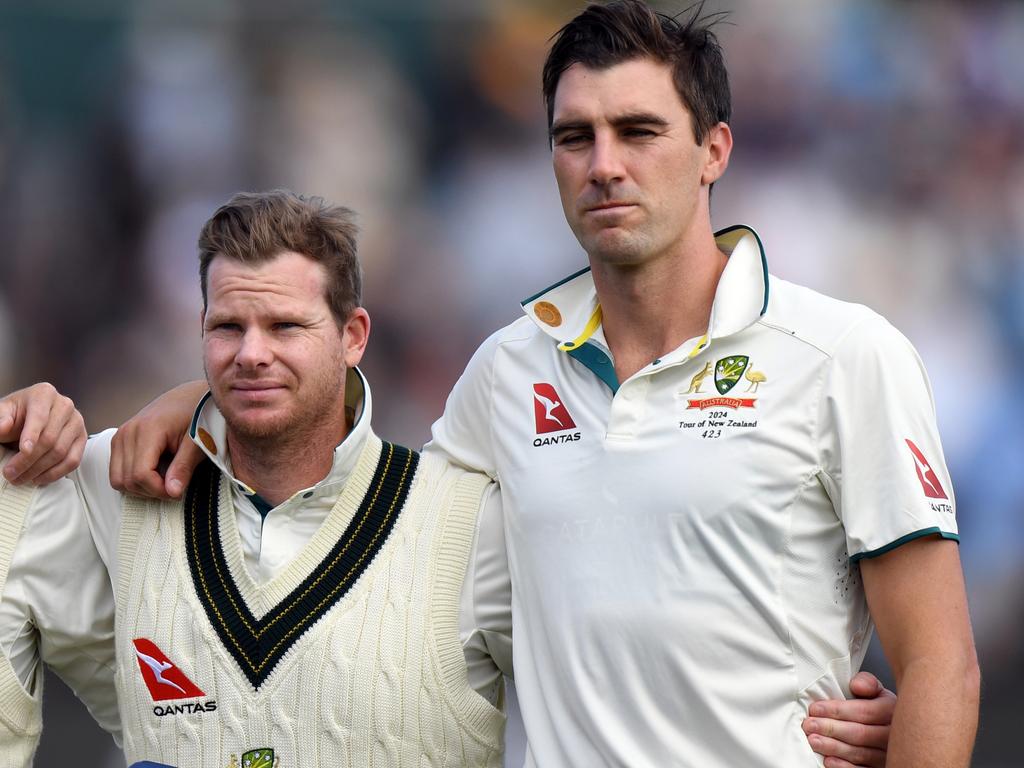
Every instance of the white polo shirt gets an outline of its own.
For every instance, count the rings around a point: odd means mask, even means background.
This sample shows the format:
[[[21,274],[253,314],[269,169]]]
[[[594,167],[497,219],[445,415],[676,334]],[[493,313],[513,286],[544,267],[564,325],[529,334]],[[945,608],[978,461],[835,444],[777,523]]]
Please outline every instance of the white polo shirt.
[[[523,303],[527,316],[496,333],[481,346],[453,391],[429,447],[468,467],[488,472],[500,482],[513,594],[514,665],[532,766],[770,767],[821,766],[800,728],[809,701],[842,696],[862,660],[872,629],[856,563],[926,534],[957,539],[952,491],[938,438],[932,395],[920,360],[908,341],[874,312],[768,276],[762,245],[753,230],[738,226],[717,234],[718,246],[731,255],[716,292],[708,331],[619,383],[603,336],[594,284],[586,269]]]

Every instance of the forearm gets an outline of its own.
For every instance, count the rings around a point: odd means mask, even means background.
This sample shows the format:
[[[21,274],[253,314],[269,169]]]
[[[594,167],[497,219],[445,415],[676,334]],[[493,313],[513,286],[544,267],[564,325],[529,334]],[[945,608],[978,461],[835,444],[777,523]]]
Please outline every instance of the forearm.
[[[896,676],[899,699],[893,720],[887,765],[891,768],[966,768],[969,764],[977,726],[980,679],[957,544],[936,538],[918,538],[876,558],[860,562],[865,591],[881,644]]]
[[[897,689],[899,696],[893,720],[887,763],[888,768],[965,768],[969,766],[978,722],[980,676],[975,656],[971,654],[957,661],[946,658],[924,658],[908,664],[899,677]]]

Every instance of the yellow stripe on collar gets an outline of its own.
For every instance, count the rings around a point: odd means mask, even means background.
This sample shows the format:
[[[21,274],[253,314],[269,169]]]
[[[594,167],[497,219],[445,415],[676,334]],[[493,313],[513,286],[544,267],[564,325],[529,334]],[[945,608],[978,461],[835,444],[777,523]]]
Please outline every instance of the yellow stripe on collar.
[[[708,340],[708,335],[709,334],[705,333],[690,352],[687,356],[688,359],[691,359],[701,352],[707,344]]]
[[[584,328],[581,334],[572,341],[560,343],[558,349],[562,351],[569,351],[578,348],[590,338],[601,324],[602,320],[602,309],[599,303],[595,308]]]

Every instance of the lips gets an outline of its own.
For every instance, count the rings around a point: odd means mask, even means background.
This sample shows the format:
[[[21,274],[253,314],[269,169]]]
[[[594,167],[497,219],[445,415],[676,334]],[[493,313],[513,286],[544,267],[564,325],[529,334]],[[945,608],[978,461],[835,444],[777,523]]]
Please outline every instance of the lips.
[[[241,391],[250,391],[255,392],[282,388],[282,385],[275,382],[236,382],[231,385],[231,389]]]
[[[635,204],[621,201],[609,201],[585,208],[585,214],[596,218],[599,220],[608,219],[617,220],[618,216],[623,216],[627,214],[633,209],[637,207]]]
[[[631,203],[622,201],[609,201],[587,208],[587,212],[598,212],[608,210],[617,210],[635,206]]]

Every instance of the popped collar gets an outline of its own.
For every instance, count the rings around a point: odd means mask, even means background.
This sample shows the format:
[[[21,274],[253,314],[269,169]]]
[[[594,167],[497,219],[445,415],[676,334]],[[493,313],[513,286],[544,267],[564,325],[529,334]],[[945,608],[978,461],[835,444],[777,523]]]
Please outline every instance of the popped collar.
[[[644,375],[690,359],[711,346],[714,341],[740,332],[758,320],[767,311],[769,287],[767,264],[760,238],[751,227],[739,225],[715,233],[716,244],[729,258],[716,290],[707,332],[701,337],[689,339],[675,350],[653,361],[636,375]],[[543,332],[558,342],[558,349],[573,357],[593,372],[614,392],[619,388],[611,353],[603,333],[602,313],[589,266],[522,302],[524,312]]]
[[[190,438],[231,482],[234,503],[254,507],[265,520],[270,511],[297,514],[300,508],[306,513],[324,515],[333,507],[338,495],[356,464],[371,428],[372,404],[370,390],[362,373],[356,368],[349,368],[346,376],[345,399],[346,411],[352,415],[352,425],[344,439],[334,449],[332,468],[324,478],[312,486],[300,490],[273,508],[249,486],[234,476],[227,448],[225,419],[213,401],[212,394],[208,392],[197,405],[189,429]]]

